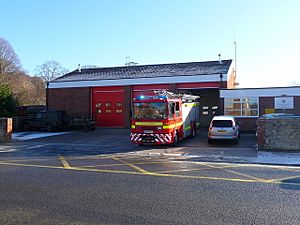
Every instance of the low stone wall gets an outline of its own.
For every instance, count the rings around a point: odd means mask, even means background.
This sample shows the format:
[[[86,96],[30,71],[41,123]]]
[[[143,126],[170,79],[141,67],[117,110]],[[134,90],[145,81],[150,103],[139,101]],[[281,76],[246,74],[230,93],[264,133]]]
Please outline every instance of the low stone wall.
[[[4,142],[9,141],[11,140],[12,128],[12,118],[0,118],[0,142]]]
[[[292,117],[287,117],[271,118],[258,120],[257,127],[257,138],[258,150],[267,150],[290,151],[300,151],[300,116],[290,116]]]

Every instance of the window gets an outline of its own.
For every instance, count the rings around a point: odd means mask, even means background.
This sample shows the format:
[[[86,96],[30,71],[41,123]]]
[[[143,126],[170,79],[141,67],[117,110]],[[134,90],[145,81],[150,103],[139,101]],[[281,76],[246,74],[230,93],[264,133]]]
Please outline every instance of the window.
[[[118,102],[114,104],[116,105],[114,106],[118,107],[122,107],[123,105],[123,104]]]
[[[179,102],[177,102],[175,103],[176,109],[175,107],[176,112],[175,113],[178,118],[180,115],[180,111]]]
[[[169,105],[168,109],[169,107],[169,114],[168,114],[170,119],[172,119],[174,117],[175,113],[175,103],[174,102],[170,102]]]
[[[225,115],[238,116],[243,116],[248,117],[257,116],[259,115],[258,104],[258,98],[225,98],[224,101],[224,113]]]
[[[133,103],[132,107],[133,113],[133,118],[136,119],[166,119],[167,111],[167,104],[163,102],[142,102],[138,103]]]
[[[212,123],[212,127],[232,127],[233,125],[232,121],[230,120],[213,120]]]
[[[39,113],[35,115],[35,119],[41,119],[42,118],[42,114],[40,113]]]
[[[111,107],[111,103],[108,102],[106,103],[105,104],[106,107]]]

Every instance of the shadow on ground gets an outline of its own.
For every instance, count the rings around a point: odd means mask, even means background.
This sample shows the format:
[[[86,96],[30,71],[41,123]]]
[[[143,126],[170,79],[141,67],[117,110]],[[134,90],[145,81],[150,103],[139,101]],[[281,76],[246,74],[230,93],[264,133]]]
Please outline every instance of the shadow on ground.
[[[241,140],[238,145],[224,141],[209,145],[206,138],[207,132],[203,130],[198,130],[195,138],[188,138],[180,142],[177,146],[159,145],[151,145],[139,146],[130,142],[130,129],[118,129],[98,128],[92,132],[84,132],[78,131],[70,132],[58,135],[23,141],[15,141],[5,146],[11,151],[5,152],[1,152],[1,156],[49,156],[54,155],[77,156],[122,153],[134,152],[151,151],[163,153],[178,153],[179,149],[183,155],[182,149],[188,154],[193,154],[195,150],[199,153],[211,155],[212,154],[225,155],[230,155],[227,149],[231,149],[235,155],[239,148],[253,146],[255,143],[255,139],[253,139],[253,135],[241,135]]]

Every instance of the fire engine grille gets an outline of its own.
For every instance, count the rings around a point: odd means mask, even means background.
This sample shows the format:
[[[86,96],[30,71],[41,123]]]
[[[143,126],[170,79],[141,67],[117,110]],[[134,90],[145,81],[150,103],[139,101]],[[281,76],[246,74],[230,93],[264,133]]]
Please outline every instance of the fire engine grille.
[[[170,134],[147,134],[131,133],[130,137],[131,141],[131,142],[138,143],[159,143],[164,144],[171,143],[172,139],[172,135]]]

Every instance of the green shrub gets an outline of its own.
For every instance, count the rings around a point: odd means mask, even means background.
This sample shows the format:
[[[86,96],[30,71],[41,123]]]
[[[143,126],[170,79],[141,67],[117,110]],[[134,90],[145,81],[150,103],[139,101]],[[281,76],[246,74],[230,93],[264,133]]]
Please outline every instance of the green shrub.
[[[0,117],[12,117],[14,114],[17,103],[16,99],[14,97],[12,92],[8,86],[1,84],[0,85]]]

